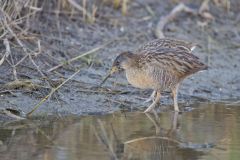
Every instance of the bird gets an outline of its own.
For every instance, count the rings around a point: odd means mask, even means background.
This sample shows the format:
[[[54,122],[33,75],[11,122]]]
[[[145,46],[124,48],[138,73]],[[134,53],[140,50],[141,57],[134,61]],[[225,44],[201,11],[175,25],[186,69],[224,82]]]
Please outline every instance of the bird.
[[[209,67],[201,62],[199,58],[192,53],[192,52],[197,45],[196,43],[188,42],[187,41],[169,38],[163,38],[159,39],[156,39],[146,43],[141,46],[134,52],[130,51],[126,51],[119,54],[114,60],[110,71],[100,84],[101,86],[112,74],[125,71],[126,77],[129,83],[133,86],[137,88],[144,89],[152,89],[153,91],[151,98],[153,102],[148,107],[144,112],[151,112],[155,107],[160,100],[162,92],[168,90],[172,92],[174,111],[179,112],[178,102],[177,101],[179,87],[183,80],[195,73],[199,71],[205,70]]]

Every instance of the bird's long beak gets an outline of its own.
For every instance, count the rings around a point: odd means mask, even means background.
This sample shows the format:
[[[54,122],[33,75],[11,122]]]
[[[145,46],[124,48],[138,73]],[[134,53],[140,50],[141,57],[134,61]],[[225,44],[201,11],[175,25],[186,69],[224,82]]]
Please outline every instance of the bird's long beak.
[[[110,76],[114,73],[118,71],[118,68],[115,66],[113,66],[110,71],[109,73],[108,71],[108,73],[100,84],[99,86],[102,86]]]

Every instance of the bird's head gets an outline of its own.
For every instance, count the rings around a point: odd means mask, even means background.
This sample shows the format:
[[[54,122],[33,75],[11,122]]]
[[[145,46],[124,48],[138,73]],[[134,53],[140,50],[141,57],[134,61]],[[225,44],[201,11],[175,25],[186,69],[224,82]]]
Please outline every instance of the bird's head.
[[[101,85],[114,73],[120,72],[127,68],[129,65],[129,63],[131,59],[134,55],[132,52],[126,51],[128,52],[124,52],[120,54],[116,57],[110,70],[106,77],[104,78],[100,85]]]
[[[134,55],[132,52],[126,51],[128,52],[124,52],[118,55],[115,59],[111,68],[111,74],[113,74],[113,73],[122,71],[128,67],[129,65],[129,63],[131,59]]]

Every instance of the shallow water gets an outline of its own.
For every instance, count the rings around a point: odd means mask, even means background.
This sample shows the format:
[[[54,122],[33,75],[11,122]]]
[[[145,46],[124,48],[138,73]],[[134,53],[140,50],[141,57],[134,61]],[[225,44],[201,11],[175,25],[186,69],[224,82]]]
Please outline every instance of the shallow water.
[[[62,117],[48,119],[40,118],[15,122],[4,122],[0,123],[0,159],[8,160],[12,159],[31,160],[76,160],[80,159],[89,160],[96,159],[100,160],[113,159],[150,159],[173,160],[193,160],[200,159],[217,160],[239,159],[240,155],[240,106],[230,106],[222,104],[208,104],[197,104],[193,106],[192,110],[178,114],[171,111],[166,111],[156,114],[146,114],[138,112],[116,113],[102,116],[100,115],[95,115],[80,117]]]

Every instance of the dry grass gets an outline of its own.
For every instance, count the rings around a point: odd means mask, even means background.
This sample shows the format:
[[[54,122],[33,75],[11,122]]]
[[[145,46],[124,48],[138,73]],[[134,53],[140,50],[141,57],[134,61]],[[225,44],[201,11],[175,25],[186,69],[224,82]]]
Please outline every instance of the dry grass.
[[[112,1],[100,0],[54,0],[50,1],[46,0],[4,0],[0,2],[0,66],[7,66],[9,73],[2,74],[5,78],[7,82],[1,89],[6,90],[11,90],[17,83],[17,88],[25,89],[26,88],[31,88],[31,85],[34,84],[34,79],[38,79],[42,81],[44,86],[51,91],[48,95],[44,93],[43,97],[46,97],[39,103],[43,102],[53,94],[57,89],[51,83],[50,75],[62,75],[57,72],[55,68],[58,68],[66,64],[65,62],[69,64],[76,60],[88,55],[104,47],[106,44],[83,53],[83,54],[77,56],[75,55],[71,57],[67,54],[63,53],[68,59],[63,62],[52,56],[52,54],[47,54],[47,49],[51,46],[51,52],[62,52],[59,48],[59,44],[55,43],[49,46],[49,41],[56,40],[61,42],[65,42],[63,35],[61,26],[63,17],[67,17],[67,19],[76,19],[78,22],[90,24],[90,25],[95,23],[98,17],[98,10],[100,6],[107,6],[118,9],[121,9],[124,16],[127,12],[127,8],[128,0],[116,0]],[[80,68],[76,64],[73,68],[73,73]],[[29,82],[23,84],[28,86],[22,87],[23,82]],[[51,38],[48,42],[45,37]],[[21,77],[30,77],[26,80]],[[36,89],[29,89],[33,92]]]
[[[71,18],[81,17],[81,20],[85,23],[95,23],[97,16],[98,6],[103,5],[111,5],[115,8],[122,8],[122,13],[125,15],[127,12],[127,6],[128,0],[123,0],[105,1],[107,0],[98,1],[90,0],[92,1],[83,0],[79,1],[75,0],[54,0],[50,2],[46,0],[6,0],[0,2],[0,41],[2,41],[3,46],[0,46],[1,51],[0,60],[0,65],[7,63],[11,66],[14,80],[18,80],[18,67],[27,61],[27,62],[31,62],[32,67],[43,77],[45,77],[45,75],[39,66],[35,61],[35,59],[40,58],[44,48],[41,40],[41,36],[47,36],[38,34],[42,31],[40,27],[37,31],[32,28],[32,25],[39,26],[45,24],[35,24],[39,22],[41,23],[40,19],[42,14],[55,15],[51,22],[57,24],[56,32],[59,32],[59,39],[61,40],[60,22],[59,17],[63,15],[67,16]],[[58,48],[57,46],[53,48]]]

